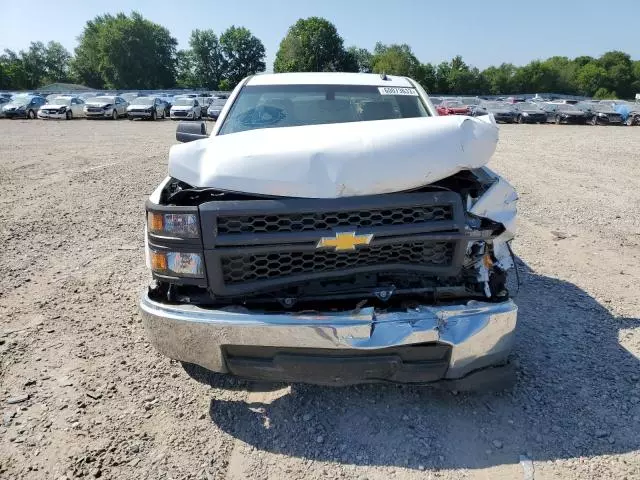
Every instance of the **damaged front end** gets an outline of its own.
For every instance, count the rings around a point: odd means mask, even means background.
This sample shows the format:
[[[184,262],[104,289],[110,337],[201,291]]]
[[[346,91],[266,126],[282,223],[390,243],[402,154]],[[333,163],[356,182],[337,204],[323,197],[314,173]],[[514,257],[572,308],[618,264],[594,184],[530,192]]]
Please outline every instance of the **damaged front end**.
[[[150,252],[173,252],[198,256],[202,275],[185,277],[155,270],[156,287],[152,291],[154,296],[173,302],[185,302],[206,307],[241,306],[247,308],[290,311],[352,309],[365,304],[386,308],[398,308],[421,304],[432,305],[454,301],[502,301],[507,298],[506,273],[513,265],[507,243],[513,236],[516,195],[510,185],[484,168],[462,172],[412,192],[332,199],[277,198],[224,192],[209,188],[194,188],[176,179],[169,179],[162,188],[159,205],[148,204],[149,212],[174,214],[180,213],[197,215],[199,236],[189,239],[172,240],[163,232],[149,232]]]
[[[423,383],[442,381],[459,390],[470,382],[481,385],[504,377],[518,309],[510,299],[506,281],[513,263],[508,245],[514,234],[517,194],[506,181],[484,167],[459,173],[409,192],[333,199],[285,198],[226,192],[211,188],[195,188],[175,178],[168,178],[146,205],[150,214],[194,215],[197,221],[192,238],[173,238],[165,232],[148,232],[148,259],[155,281],[142,303],[145,322],[153,343],[168,356],[212,370],[250,378],[338,385],[372,381]],[[194,269],[192,276],[154,268],[158,253]]]
[[[246,104],[232,102],[211,137],[171,147],[168,176],[147,201],[146,252],[154,283],[140,300],[143,319],[150,341],[166,356],[207,369],[252,379],[342,385],[367,382],[440,383],[459,389],[480,387],[512,379],[509,359],[518,311],[507,290],[507,275],[514,265],[508,243],[514,236],[517,194],[508,183],[485,166],[496,149],[498,130],[492,115],[476,118],[459,116],[437,117],[420,87],[407,79],[394,79],[400,85],[389,88],[379,76],[367,76],[368,85],[278,85],[288,77],[256,78],[256,85],[245,92]],[[353,76],[348,81],[361,82],[364,77]]]

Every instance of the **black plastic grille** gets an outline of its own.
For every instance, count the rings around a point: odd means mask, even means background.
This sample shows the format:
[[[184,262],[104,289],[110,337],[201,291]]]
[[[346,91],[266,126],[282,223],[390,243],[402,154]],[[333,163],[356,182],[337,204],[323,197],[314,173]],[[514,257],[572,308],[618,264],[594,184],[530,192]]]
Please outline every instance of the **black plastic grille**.
[[[427,267],[448,267],[452,262],[455,242],[421,242],[362,247],[354,252],[338,252],[327,250],[288,252],[225,256],[221,258],[223,281],[227,284],[264,280],[271,280],[289,276],[371,266],[380,266],[394,264],[417,265]]]
[[[231,216],[220,216],[217,221],[219,234],[259,233],[293,232],[329,230],[339,227],[375,227],[413,224],[433,221],[453,219],[453,209],[451,205],[431,205],[425,206],[399,207],[395,208],[336,212],[317,212],[271,215]]]

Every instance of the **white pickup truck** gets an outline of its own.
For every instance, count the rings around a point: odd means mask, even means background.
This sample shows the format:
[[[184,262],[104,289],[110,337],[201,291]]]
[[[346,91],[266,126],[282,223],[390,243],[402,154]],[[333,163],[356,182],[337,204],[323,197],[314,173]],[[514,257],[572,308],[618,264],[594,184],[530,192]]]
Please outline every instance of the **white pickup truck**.
[[[170,148],[169,175],[147,200],[146,255],[154,279],[139,303],[148,337],[160,352],[183,363],[189,372],[219,372],[249,379],[339,385],[369,382],[390,382],[439,385],[458,390],[505,387],[515,378],[509,358],[518,310],[507,289],[507,275],[514,265],[509,242],[514,236],[517,194],[509,183],[486,167],[499,139],[494,117],[438,116],[425,91],[411,78],[384,75],[340,73],[262,74],[245,79],[232,93],[209,137],[202,123],[179,124],[177,138],[185,143]]]

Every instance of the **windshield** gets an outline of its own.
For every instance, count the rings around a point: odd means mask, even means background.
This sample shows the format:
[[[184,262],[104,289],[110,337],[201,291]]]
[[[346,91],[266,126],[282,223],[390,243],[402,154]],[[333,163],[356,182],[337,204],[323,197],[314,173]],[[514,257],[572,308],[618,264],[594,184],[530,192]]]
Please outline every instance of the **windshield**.
[[[57,97],[52,99],[48,102],[51,105],[70,105],[71,99],[69,98],[61,97]]]
[[[540,108],[539,106],[534,103],[527,102],[523,102],[515,105],[519,110],[539,110]]]
[[[217,106],[221,107],[225,105],[226,101],[226,99],[222,99],[214,98],[213,102],[212,100],[211,106]]]
[[[139,105],[143,105],[147,106],[149,105],[153,105],[155,99],[150,97],[139,97],[132,100],[132,104]]]
[[[601,112],[614,113],[615,111],[611,105],[609,104],[600,103],[600,104],[595,105],[591,108],[597,112]]]
[[[486,108],[499,109],[507,109],[511,107],[501,102],[488,102],[484,104],[485,109]]]
[[[256,129],[310,125],[421,117],[430,116],[414,88],[394,87],[382,87],[359,85],[263,85],[244,87],[235,101],[218,134],[227,134]]]
[[[560,111],[575,111],[577,112],[582,111],[574,105],[570,104],[561,104],[557,105],[557,110]]]
[[[29,103],[35,97],[28,95],[17,95],[12,98],[10,102],[11,104],[20,105],[25,105]]]
[[[194,101],[192,98],[179,98],[174,101],[173,105],[176,106],[192,106]]]
[[[476,98],[461,98],[460,101],[463,105],[480,105],[480,100]]]
[[[446,101],[442,102],[442,106],[443,105],[447,107],[463,107],[464,105],[459,101],[451,100]]]
[[[100,96],[98,97],[93,98],[88,102],[93,103],[101,104],[104,103],[114,103],[115,101],[115,97]]]

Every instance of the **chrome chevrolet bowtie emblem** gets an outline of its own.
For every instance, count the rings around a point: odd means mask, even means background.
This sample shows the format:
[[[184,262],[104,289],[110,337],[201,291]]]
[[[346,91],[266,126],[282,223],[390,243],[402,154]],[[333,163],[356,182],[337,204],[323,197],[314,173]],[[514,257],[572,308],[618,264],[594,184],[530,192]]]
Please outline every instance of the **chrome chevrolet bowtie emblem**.
[[[322,237],[315,248],[324,248],[333,247],[337,251],[354,251],[358,245],[368,245],[373,238],[373,234],[358,235],[354,232],[339,232],[333,237]]]

